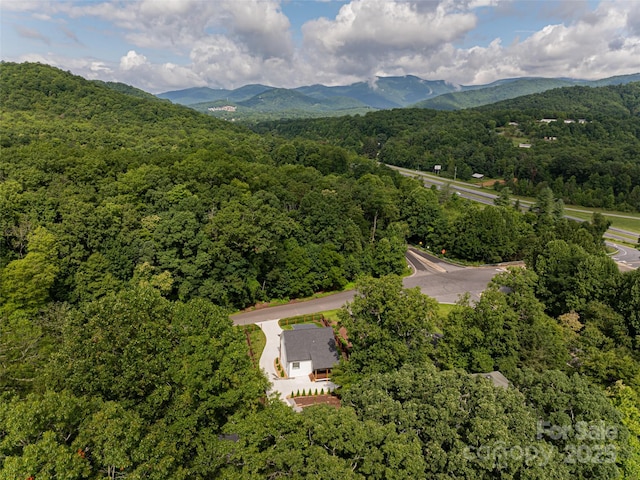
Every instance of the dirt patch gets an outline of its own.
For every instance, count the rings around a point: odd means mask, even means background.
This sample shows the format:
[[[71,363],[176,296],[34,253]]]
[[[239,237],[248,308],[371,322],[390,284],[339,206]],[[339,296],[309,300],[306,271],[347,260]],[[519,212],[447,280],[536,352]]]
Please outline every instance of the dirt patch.
[[[320,404],[333,406],[335,409],[340,408],[340,400],[337,396],[333,395],[328,395],[323,395],[305,396],[297,397],[293,398],[296,405],[302,408],[304,408],[312,405],[316,405]]]
[[[496,179],[487,181],[481,183],[480,186],[485,187],[493,187],[496,183],[499,184],[505,184],[506,182],[505,180],[501,179]]]

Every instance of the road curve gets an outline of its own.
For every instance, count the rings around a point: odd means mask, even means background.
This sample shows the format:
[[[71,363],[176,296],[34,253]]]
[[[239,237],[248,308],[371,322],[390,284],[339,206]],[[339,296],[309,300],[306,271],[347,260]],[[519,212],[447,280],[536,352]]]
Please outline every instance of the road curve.
[[[478,300],[489,282],[495,275],[504,269],[497,267],[461,267],[448,264],[451,271],[441,272],[435,272],[428,269],[416,271],[412,276],[403,278],[403,287],[408,288],[419,287],[423,293],[432,297],[442,303],[455,303],[463,294],[468,293],[472,300]],[[230,316],[235,325],[243,325],[283,318],[314,313],[341,308],[347,302],[353,300],[355,290],[351,290],[310,300],[297,302],[240,313]]]
[[[640,252],[636,249],[628,247],[612,242],[606,242],[607,245],[617,250],[612,256],[613,259],[619,266],[622,271],[633,270],[640,268]]]

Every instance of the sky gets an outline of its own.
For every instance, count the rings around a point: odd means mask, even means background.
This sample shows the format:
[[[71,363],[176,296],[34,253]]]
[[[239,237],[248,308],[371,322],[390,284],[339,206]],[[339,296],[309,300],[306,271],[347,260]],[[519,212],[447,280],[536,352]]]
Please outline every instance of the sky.
[[[153,93],[199,86],[230,89],[255,83],[288,88],[311,84],[345,85],[360,81],[375,83],[376,76],[414,75],[427,80],[444,80],[453,84],[478,85],[501,79],[527,76],[595,79],[640,72],[640,0],[246,0],[0,0],[0,58],[5,61],[47,63],[90,79],[123,82]]]

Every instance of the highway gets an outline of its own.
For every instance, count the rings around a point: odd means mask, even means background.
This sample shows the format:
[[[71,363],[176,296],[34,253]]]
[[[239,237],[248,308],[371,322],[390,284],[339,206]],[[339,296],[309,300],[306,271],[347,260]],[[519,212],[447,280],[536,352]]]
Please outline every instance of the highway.
[[[498,195],[484,191],[480,191],[469,186],[463,182],[447,180],[441,180],[423,172],[385,164],[390,168],[397,171],[402,175],[414,177],[420,177],[427,188],[433,185],[439,188],[446,184],[453,192],[457,192],[461,197],[484,204],[493,205],[495,199]],[[610,227],[604,235],[608,239],[618,242],[625,242],[630,243],[638,239],[638,233],[618,228]],[[520,204],[523,210],[529,208],[534,202],[528,201],[520,200]],[[584,219],[572,216],[569,212],[565,217],[572,220],[582,222]],[[635,258],[633,251],[640,253],[637,250],[624,247],[631,251],[627,255],[627,259]],[[634,219],[635,217],[616,214],[606,214],[609,216]],[[566,210],[570,212],[573,211],[585,213],[591,213],[587,210],[571,209]],[[631,259],[629,265],[634,265],[637,269],[638,266]]]
[[[415,273],[403,279],[403,287],[408,288],[419,287],[422,292],[442,303],[455,303],[463,294],[468,293],[472,301],[478,300],[489,282],[496,274],[504,270],[506,266],[464,267],[458,266],[411,247],[406,252],[407,263]],[[351,290],[311,300],[295,302],[284,305],[243,312],[230,316],[236,326],[341,308],[347,302],[353,299],[355,291]],[[488,192],[478,191],[461,182],[454,182],[437,179],[418,171],[388,165],[406,176],[421,176],[426,186],[435,185],[439,188],[447,183],[451,189],[465,198],[487,204],[492,204],[497,195]],[[607,241],[607,244],[618,251],[612,257],[623,271],[640,268],[640,251],[617,243],[619,240],[630,241],[624,235],[638,238],[636,233],[623,230],[610,228],[604,236],[614,241]],[[520,201],[524,208],[531,206],[532,202]],[[584,221],[578,218],[567,216],[567,218]]]

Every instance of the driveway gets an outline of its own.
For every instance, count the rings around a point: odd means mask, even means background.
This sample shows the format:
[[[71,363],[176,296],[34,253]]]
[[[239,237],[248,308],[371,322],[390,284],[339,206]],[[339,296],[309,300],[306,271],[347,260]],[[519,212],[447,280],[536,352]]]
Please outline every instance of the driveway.
[[[325,393],[335,389],[336,385],[328,381],[313,382],[307,377],[292,378],[284,379],[279,377],[275,369],[275,359],[279,358],[280,336],[282,329],[278,323],[278,319],[261,322],[256,323],[264,331],[266,338],[266,343],[259,362],[260,367],[266,375],[271,384],[270,388],[267,392],[269,396],[279,394],[281,399],[287,403],[292,404],[285,398],[294,393],[305,391],[312,391],[324,389]]]
[[[325,393],[333,390],[338,386],[328,381],[313,382],[307,377],[284,379],[279,377],[275,368],[275,359],[279,357],[280,337],[282,330],[278,323],[279,319],[341,308],[348,301],[353,299],[355,291],[346,291],[320,298],[246,312],[234,315],[232,319],[235,325],[257,324],[265,333],[266,343],[259,364],[271,384],[267,392],[270,396],[277,395],[286,403],[293,406],[293,402],[287,399],[292,393],[325,389]],[[478,300],[490,280],[504,268],[496,267],[465,268],[450,264],[436,257],[415,250],[408,252],[407,260],[414,270],[414,274],[403,279],[404,288],[419,287],[422,292],[444,303],[454,303],[463,293],[469,293],[471,300]]]

